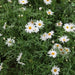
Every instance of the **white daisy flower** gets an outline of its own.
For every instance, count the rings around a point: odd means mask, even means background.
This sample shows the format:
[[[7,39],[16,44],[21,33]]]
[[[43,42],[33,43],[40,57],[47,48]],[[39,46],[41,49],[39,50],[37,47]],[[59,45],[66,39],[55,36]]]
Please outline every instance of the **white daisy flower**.
[[[32,24],[29,24],[25,25],[26,29],[25,30],[26,32],[31,33],[34,31],[34,25]]]
[[[1,36],[2,36],[1,32],[0,35]]]
[[[72,23],[70,23],[70,31],[73,32],[75,31],[75,25]]]
[[[13,45],[15,42],[15,40],[10,38],[8,38],[5,43],[7,45],[9,46],[7,47],[13,46]]]
[[[50,57],[56,58],[55,57],[57,56],[57,52],[52,50],[51,49],[48,53]]]
[[[60,52],[64,51],[64,50],[61,46],[59,49]]]
[[[28,2],[28,0],[18,0],[19,4],[27,4]]]
[[[70,32],[71,28],[70,30],[70,26],[67,22],[65,25],[64,23],[63,29],[64,27],[65,31]]]
[[[41,20],[37,20],[37,22],[35,22],[36,26],[39,28],[43,27],[44,25],[43,21]]]
[[[24,65],[26,64],[22,62],[20,62],[21,56],[22,58],[22,54],[21,52],[16,60],[16,62],[17,60],[19,64]]]
[[[52,67],[51,71],[53,75],[59,75],[60,70],[61,69],[56,66],[55,66],[53,67]]]
[[[47,39],[47,34],[46,31],[43,35],[42,34],[40,39],[44,41],[48,40]]]
[[[53,46],[53,49],[58,49],[62,47],[61,44],[57,43],[56,42]]]
[[[44,2],[46,5],[51,4],[52,0],[44,0]]]
[[[67,52],[63,51],[59,54],[64,55],[66,55],[66,53]]]
[[[4,29],[6,29],[7,25],[7,23],[5,21],[3,28]]]
[[[59,41],[63,42],[62,43],[70,41],[69,40],[67,36],[63,36],[59,38]]]
[[[54,35],[54,31],[50,31],[47,36],[49,38],[53,37],[51,36]]]
[[[48,15],[53,15],[54,12],[50,11],[52,10],[50,9],[47,11],[46,11]]]
[[[3,64],[2,62],[0,65],[0,72],[3,68],[3,66],[2,68]]]
[[[39,28],[38,27],[34,27],[34,31],[35,33],[39,32]]]
[[[13,1],[11,0],[6,0],[11,3]]]
[[[65,53],[72,52],[69,50],[71,49],[66,47],[63,49],[67,52]]]
[[[56,22],[56,26],[62,26],[63,23],[61,21],[57,23]]]

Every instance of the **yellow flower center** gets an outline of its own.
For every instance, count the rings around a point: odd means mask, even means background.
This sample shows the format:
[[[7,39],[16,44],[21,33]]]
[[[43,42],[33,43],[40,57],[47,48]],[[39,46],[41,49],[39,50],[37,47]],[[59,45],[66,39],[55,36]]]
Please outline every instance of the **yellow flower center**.
[[[55,55],[55,53],[53,52],[50,54]]]
[[[54,69],[54,72],[57,72],[57,69]]]
[[[68,49],[65,50],[68,52]]]
[[[50,0],[46,0],[48,1]]]
[[[12,43],[11,39],[9,42],[10,43]]]
[[[48,35],[51,35],[51,33],[48,33]]]
[[[37,24],[40,26],[41,26],[41,23]]]
[[[64,38],[63,41],[66,41]]]
[[[67,29],[69,29],[69,26],[66,26]]]
[[[48,14],[51,14],[51,12],[48,12]]]
[[[72,25],[71,28],[72,29],[73,29]]]
[[[22,1],[23,4],[25,1]]]
[[[59,25],[61,25],[60,21],[58,24]]]
[[[61,52],[63,49],[60,49]]]
[[[59,47],[58,43],[56,46]]]
[[[29,28],[30,29],[32,29],[31,25]]]
[[[64,52],[61,53],[64,54]]]
[[[47,35],[44,34],[43,36],[45,37]]]

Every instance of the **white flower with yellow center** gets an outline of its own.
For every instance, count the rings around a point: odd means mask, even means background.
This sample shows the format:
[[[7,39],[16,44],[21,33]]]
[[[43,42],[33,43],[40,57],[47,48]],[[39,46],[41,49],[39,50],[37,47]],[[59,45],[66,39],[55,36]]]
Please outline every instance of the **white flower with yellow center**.
[[[64,23],[63,29],[64,27],[65,31],[70,32],[71,28],[70,30],[70,26],[67,22],[65,25]]]
[[[55,58],[57,56],[57,52],[52,50],[51,49],[48,53],[49,56]]]
[[[15,42],[15,40],[10,38],[8,38],[5,43],[7,45],[9,46],[7,47],[13,46],[13,45]]]
[[[66,55],[66,52],[64,50],[59,54],[63,55]]]
[[[56,42],[53,46],[53,49],[58,49],[62,47],[61,44],[57,43]]]
[[[59,75],[60,70],[61,69],[56,66],[55,66],[53,67],[52,67],[51,71],[53,75]]]
[[[32,24],[29,24],[25,25],[26,29],[25,30],[26,32],[31,33],[34,31],[34,25]]]
[[[50,11],[52,10],[50,9],[46,11],[48,15],[53,15],[54,12]]]
[[[47,36],[48,38],[52,38],[52,35],[54,35],[54,31],[50,31]]]
[[[62,22],[61,21],[57,23],[56,22],[56,26],[62,26]]]
[[[27,4],[28,2],[28,0],[18,0],[19,4]]]
[[[52,0],[44,0],[44,2],[46,5],[51,4]]]
[[[59,41],[63,42],[62,43],[70,41],[69,40],[67,36],[63,36],[59,38]]]
[[[0,65],[0,72],[3,68],[3,66],[2,68],[3,64],[2,62]]]
[[[35,25],[39,28],[43,27],[44,25],[43,21],[41,20],[37,20],[37,22],[35,22]]]
[[[72,52],[69,50],[71,49],[66,47],[63,49],[67,52],[65,53]]]
[[[59,49],[60,52],[64,51],[64,50],[61,46]]]
[[[42,34],[40,39],[44,41],[47,40],[47,33],[44,33],[43,36]]]
[[[38,27],[34,27],[34,31],[35,33],[39,32],[39,28]]]
[[[73,23],[69,23],[70,25],[70,31],[73,32],[75,31],[75,25]]]

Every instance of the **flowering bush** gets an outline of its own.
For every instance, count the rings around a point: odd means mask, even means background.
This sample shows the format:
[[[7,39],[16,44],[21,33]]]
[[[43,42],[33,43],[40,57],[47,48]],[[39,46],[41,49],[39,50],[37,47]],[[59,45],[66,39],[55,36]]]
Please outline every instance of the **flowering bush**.
[[[75,75],[75,70],[74,72],[75,66],[75,56],[74,58],[75,53],[74,49],[75,45],[75,17],[74,12],[75,14],[74,7],[75,5],[74,0],[0,0],[0,60],[0,75]]]

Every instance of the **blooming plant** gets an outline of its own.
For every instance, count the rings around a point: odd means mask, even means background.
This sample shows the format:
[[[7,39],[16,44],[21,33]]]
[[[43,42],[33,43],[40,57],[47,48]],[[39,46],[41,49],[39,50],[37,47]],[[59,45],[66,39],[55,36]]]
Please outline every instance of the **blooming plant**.
[[[75,13],[74,15],[75,11],[74,9],[75,7],[75,0],[0,0],[0,75],[75,75]]]

